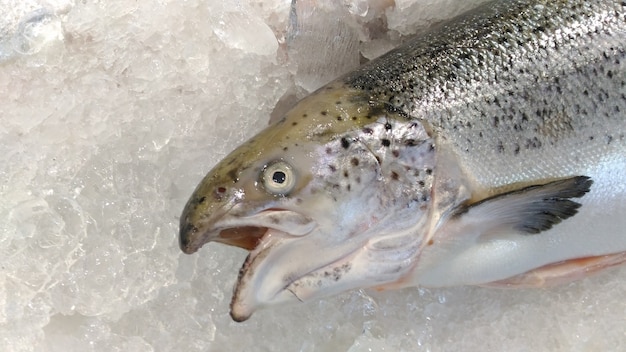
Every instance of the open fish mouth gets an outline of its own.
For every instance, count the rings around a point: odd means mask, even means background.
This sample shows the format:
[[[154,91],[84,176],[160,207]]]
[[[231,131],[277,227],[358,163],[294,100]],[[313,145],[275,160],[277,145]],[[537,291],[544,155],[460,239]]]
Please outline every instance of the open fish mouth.
[[[266,306],[289,302],[296,302],[304,300],[311,296],[310,289],[300,290],[308,285],[300,283],[312,275],[317,277],[315,273],[346,257],[358,247],[355,242],[336,244],[329,244],[327,234],[319,228],[318,224],[306,216],[288,209],[270,208],[261,210],[251,215],[242,216],[236,206],[218,215],[207,219],[204,226],[200,225],[181,227],[180,245],[184,252],[193,253],[205,244],[212,241],[239,247],[251,251],[240,268],[231,303],[231,316],[236,321],[243,321],[248,319],[254,311]],[[317,254],[324,251],[323,256]]]
[[[220,231],[214,241],[242,248],[248,250],[252,250],[257,247],[258,244],[261,239],[269,230],[267,227],[244,226],[242,227],[231,228]]]
[[[187,254],[194,253],[207,243],[212,241],[234,246],[249,250],[256,248],[260,240],[271,228],[288,236],[303,236],[311,232],[316,225],[314,221],[299,213],[285,209],[273,208],[261,210],[252,215],[241,216],[235,207],[227,211],[218,213],[202,221],[192,221],[184,216],[181,220],[181,227],[179,239],[179,244],[182,251]]]
[[[240,268],[230,306],[232,319],[239,322],[247,320],[255,311],[270,306],[286,303],[299,303],[328,296],[354,288],[371,286],[396,281],[404,272],[394,269],[400,265],[395,262],[399,250],[395,249],[393,258],[387,258],[387,251],[379,250],[372,252],[369,244],[368,227],[373,224],[362,225],[357,232],[352,232],[316,214],[317,221],[302,213],[274,206],[263,209],[256,209],[231,207],[196,221],[187,221],[192,217],[185,217],[182,222],[188,222],[196,226],[181,226],[181,248],[187,253],[193,253],[206,243],[212,241],[235,246],[248,250],[249,254]],[[401,262],[408,260],[400,257]],[[372,270],[372,262],[376,268]]]
[[[323,245],[318,241],[295,237],[286,233],[271,228],[267,228],[255,247],[247,257],[239,271],[230,306],[230,314],[233,320],[240,322],[247,320],[256,310],[267,306],[291,302],[302,302],[332,293],[327,290],[329,282],[336,283],[342,275],[350,271],[350,259],[362,246],[351,246],[341,245],[339,249],[329,249],[329,255],[315,256],[321,250]]]

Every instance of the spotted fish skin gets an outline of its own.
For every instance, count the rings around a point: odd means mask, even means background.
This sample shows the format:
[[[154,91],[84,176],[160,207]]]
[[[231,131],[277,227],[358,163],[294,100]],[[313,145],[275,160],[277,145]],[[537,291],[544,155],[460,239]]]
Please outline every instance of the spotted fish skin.
[[[205,242],[216,241],[251,250],[240,271],[231,304],[231,316],[238,321],[247,320],[255,310],[278,303],[306,301],[355,288],[374,287],[384,289],[411,286],[445,287],[454,285],[535,286],[575,279],[588,273],[626,261],[626,226],[621,218],[626,212],[626,4],[620,1],[560,1],[523,0],[490,2],[471,12],[436,27],[306,97],[282,118],[233,151],[212,169],[194,191],[181,215],[180,246],[185,253],[195,253]]]
[[[478,183],[486,187],[499,186],[530,179],[556,177],[581,159],[605,156],[604,151],[624,152],[626,80],[625,2],[620,1],[501,1],[487,4],[455,21],[441,26],[353,72],[343,79],[347,85],[367,92],[371,100],[383,102],[401,111],[406,115],[429,123],[439,136],[451,144]],[[535,158],[546,158],[560,164],[550,169],[538,167]],[[599,151],[588,156],[580,151]]]

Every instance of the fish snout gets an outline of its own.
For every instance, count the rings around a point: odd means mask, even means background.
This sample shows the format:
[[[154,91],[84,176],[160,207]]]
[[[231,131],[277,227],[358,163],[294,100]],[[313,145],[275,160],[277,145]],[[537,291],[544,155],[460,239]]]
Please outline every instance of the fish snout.
[[[198,220],[194,220],[192,216],[185,211],[181,215],[179,231],[179,246],[182,251],[187,254],[193,254],[206,243],[215,240],[215,237],[219,234],[203,225]]]
[[[179,231],[179,246],[182,251],[187,254],[191,254],[197,251],[197,247],[192,245],[192,239],[194,234],[198,232],[198,228],[192,224],[186,222],[181,219],[181,223]]]
[[[210,193],[200,186],[188,201],[180,217],[179,230],[179,245],[182,251],[187,254],[195,253],[199,249],[206,243],[211,241],[215,241],[219,234],[219,228],[215,226],[231,206],[222,199],[212,199],[204,194]]]

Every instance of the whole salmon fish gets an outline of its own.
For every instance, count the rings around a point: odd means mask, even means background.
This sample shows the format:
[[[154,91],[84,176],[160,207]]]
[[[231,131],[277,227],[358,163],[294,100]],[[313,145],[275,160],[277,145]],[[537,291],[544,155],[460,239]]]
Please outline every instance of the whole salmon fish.
[[[610,0],[521,0],[492,2],[431,30],[304,98],[281,119],[232,152],[206,175],[189,200],[180,218],[180,246],[185,253],[192,253],[211,240],[251,250],[240,271],[231,305],[231,318],[241,322],[261,307],[292,301],[305,301],[355,288],[445,287],[455,285],[489,285],[507,287],[527,287],[569,281],[626,260],[626,118],[626,2]]]

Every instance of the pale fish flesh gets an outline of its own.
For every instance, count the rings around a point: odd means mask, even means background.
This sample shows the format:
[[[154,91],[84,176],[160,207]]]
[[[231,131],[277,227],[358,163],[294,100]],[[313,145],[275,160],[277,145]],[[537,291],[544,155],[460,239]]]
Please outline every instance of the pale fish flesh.
[[[355,288],[374,287],[381,289],[414,286],[490,285],[504,287],[527,287],[569,281],[626,260],[626,231],[616,219],[626,216],[626,3],[619,1],[597,0],[494,1],[433,29],[304,98],[281,119],[232,152],[206,175],[189,200],[180,218],[180,246],[185,253],[192,253],[211,240],[251,250],[240,271],[230,308],[233,319],[243,321],[259,308],[284,302],[305,301]]]

